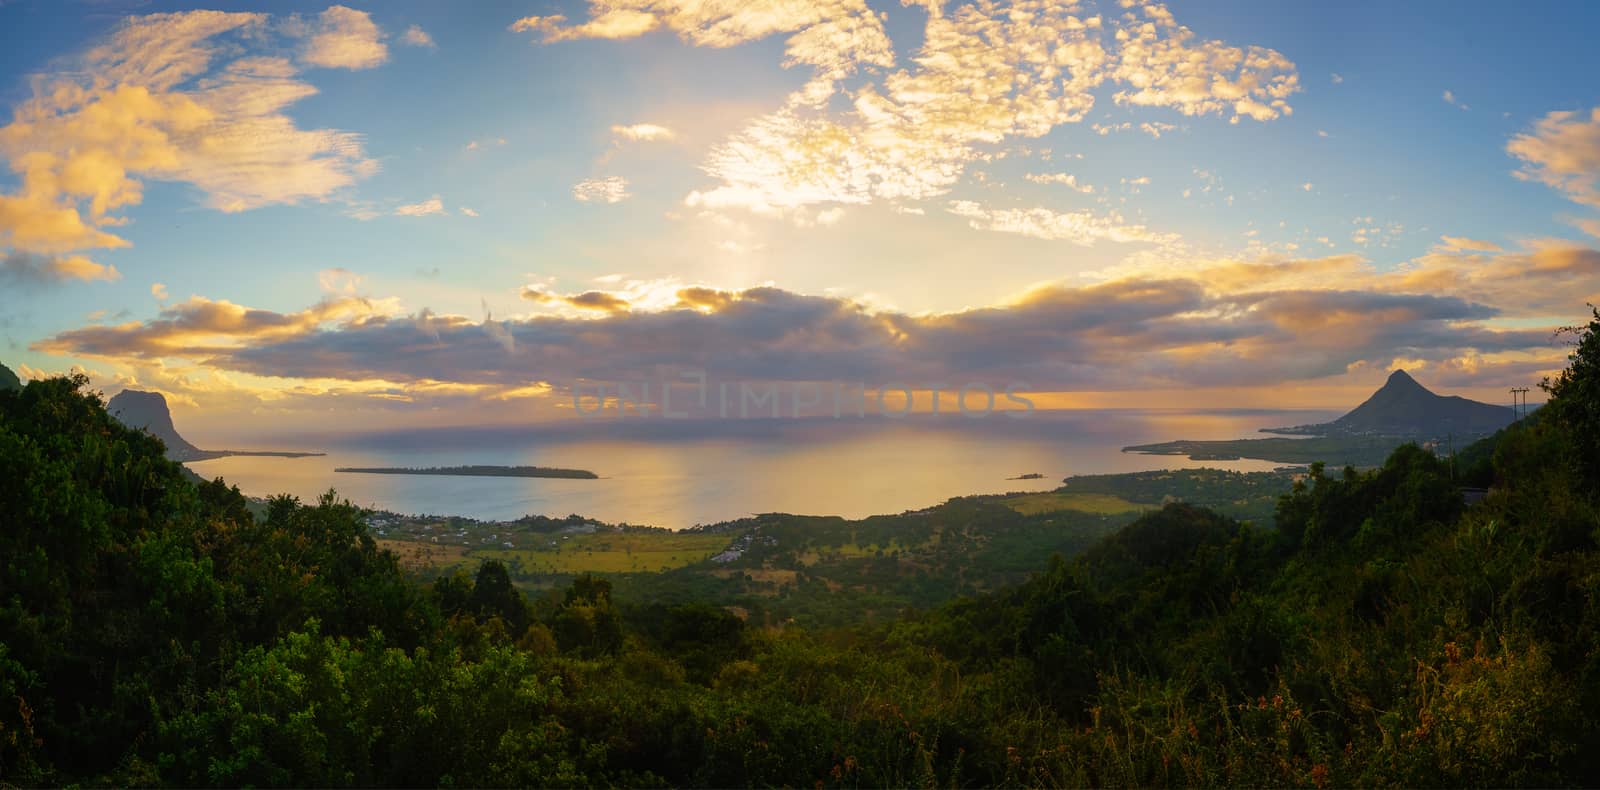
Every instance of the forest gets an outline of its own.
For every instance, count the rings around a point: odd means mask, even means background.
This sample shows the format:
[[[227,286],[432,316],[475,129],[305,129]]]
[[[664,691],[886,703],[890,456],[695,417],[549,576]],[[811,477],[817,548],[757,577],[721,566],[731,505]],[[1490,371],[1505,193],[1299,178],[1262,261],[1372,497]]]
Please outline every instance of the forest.
[[[1600,316],[1574,331],[1571,357],[1538,412],[1448,460],[1408,444],[1368,471],[1317,466],[1274,504],[1270,519],[1240,520],[1197,503],[1174,501],[1102,530],[1102,516],[1081,513],[1080,540],[1005,584],[968,586],[937,606],[890,606],[888,616],[765,622],[695,597],[632,593],[605,577],[583,574],[548,592],[523,593],[502,561],[423,580],[378,545],[360,510],[330,494],[313,504],[278,496],[258,516],[225,480],[193,484],[150,435],[122,428],[80,376],[50,379],[0,393],[0,785],[505,786],[509,785],[848,786],[1597,785],[1600,773]],[[947,516],[978,521],[993,511],[976,502]],[[1470,485],[1490,492],[1469,507],[1460,490]]]

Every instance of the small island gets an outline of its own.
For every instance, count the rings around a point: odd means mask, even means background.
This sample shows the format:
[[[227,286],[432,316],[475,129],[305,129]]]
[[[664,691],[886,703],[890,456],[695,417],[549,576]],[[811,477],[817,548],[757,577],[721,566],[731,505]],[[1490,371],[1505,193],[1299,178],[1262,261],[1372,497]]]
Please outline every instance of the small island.
[[[1044,475],[1040,473],[1027,473],[1015,477],[1007,478],[1009,480],[1024,480],[1043,479]]]
[[[541,478],[582,479],[598,479],[598,475],[587,470],[532,466],[509,466],[470,465],[466,466],[417,468],[390,468],[386,467],[364,468],[335,468],[335,472],[344,473],[466,476]]]

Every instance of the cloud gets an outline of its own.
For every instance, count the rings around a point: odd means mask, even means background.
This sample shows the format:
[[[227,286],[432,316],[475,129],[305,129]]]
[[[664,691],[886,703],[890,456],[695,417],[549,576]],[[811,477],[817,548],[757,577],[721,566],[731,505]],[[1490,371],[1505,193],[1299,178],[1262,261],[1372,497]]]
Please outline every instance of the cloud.
[[[1450,293],[1500,306],[1509,313],[1526,316],[1568,315],[1581,312],[1580,307],[1587,303],[1600,303],[1600,251],[1564,240],[1536,241],[1522,249],[1506,252],[1434,251],[1412,262],[1395,273],[1391,288],[1420,292]]]
[[[314,22],[304,22],[296,18],[291,20],[289,28],[306,39],[300,54],[300,62],[317,67],[360,70],[374,68],[386,62],[388,55],[382,32],[372,20],[369,13],[335,4],[322,12]],[[411,43],[408,30],[407,43]],[[421,33],[420,29],[413,27],[416,32]]]
[[[478,217],[480,216],[478,212],[468,207],[463,206],[459,208],[459,213],[464,216],[471,217]]]
[[[1145,122],[1140,124],[1140,130],[1154,138],[1159,139],[1163,133],[1171,131],[1178,128],[1177,125],[1157,122]]]
[[[1330,81],[1334,84],[1340,84],[1344,81],[1344,77],[1338,73],[1335,72],[1330,75]]]
[[[1443,100],[1448,104],[1455,106],[1463,110],[1469,110],[1470,106],[1458,100],[1451,90],[1445,90],[1442,95]]]
[[[776,110],[755,120],[710,151],[703,168],[717,183],[688,194],[686,205],[710,209],[740,208],[775,216],[805,218],[797,209],[820,203],[854,204],[923,200],[944,195],[966,176],[968,165],[987,155],[983,148],[1013,138],[1037,138],[1064,124],[1081,122],[1094,105],[1096,90],[1109,81],[1121,87],[1112,98],[1121,105],[1171,108],[1187,115],[1271,120],[1292,111],[1286,99],[1299,88],[1293,64],[1274,50],[1197,39],[1158,3],[1143,7],[1143,17],[1103,18],[1071,4],[1026,0],[1005,6],[984,0],[950,9],[927,3],[922,43],[906,67],[896,69],[891,46],[877,16],[859,2],[840,0],[811,4],[772,1],[731,6],[655,0],[591,0],[588,21],[571,26],[561,17],[529,17],[513,23],[512,30],[535,32],[546,43],[582,38],[630,38],[661,27],[675,31],[687,42],[701,46],[727,46],[789,32],[787,65],[809,65],[813,75]],[[1156,137],[1174,126],[1151,121],[1138,127]]]
[[[114,267],[96,263],[82,256],[74,255],[45,255],[20,251],[10,251],[0,258],[0,281],[20,285],[39,285],[75,281],[116,281],[122,276]]]
[[[1532,129],[1515,135],[1507,146],[1507,151],[1523,163],[1515,175],[1519,178],[1544,184],[1563,193],[1571,200],[1600,209],[1600,106],[1585,113],[1562,111],[1549,113],[1535,123]]]
[[[387,315],[393,308],[393,304],[350,296],[332,297],[302,311],[286,314],[244,307],[225,300],[213,300],[196,296],[187,301],[163,307],[157,319],[111,326],[87,327],[62,333],[33,345],[39,350],[54,353],[81,353],[91,356],[153,358],[180,356],[201,360],[231,353],[249,342],[265,342],[306,334],[331,321],[343,321],[346,327]]]
[[[1461,237],[1446,236],[1441,236],[1442,244],[1435,248],[1443,252],[1458,252],[1465,251],[1488,252],[1499,252],[1503,249],[1498,245],[1492,242]]]
[[[630,39],[659,28],[670,30],[695,46],[723,48],[758,40],[774,34],[792,33],[786,45],[786,64],[810,65],[827,79],[835,79],[851,72],[861,63],[886,67],[893,66],[893,51],[878,16],[861,0],[820,0],[803,3],[768,0],[727,4],[710,4],[689,0],[591,0],[589,21],[569,26],[564,16],[531,16],[516,20],[508,28],[514,32],[536,32],[544,43],[581,39]]]
[[[340,268],[324,269],[318,273],[318,281],[321,288],[325,293],[334,294],[356,294],[364,278],[348,269]]]
[[[159,301],[166,301],[169,297],[168,289],[166,285],[158,282],[151,285],[150,290],[151,295]]]
[[[1119,214],[1097,215],[1089,211],[1058,212],[1045,208],[1017,209],[991,209],[972,201],[951,201],[947,209],[950,213],[966,218],[974,229],[1018,234],[1046,240],[1065,240],[1084,246],[1091,246],[1098,242],[1173,244],[1180,240],[1176,235],[1151,231],[1143,225],[1127,224]]]
[[[1044,174],[1025,173],[1024,178],[1031,182],[1043,184],[1059,184],[1088,195],[1094,192],[1094,186],[1087,184],[1079,185],[1075,175],[1062,173]]]
[[[0,195],[0,246],[44,254],[129,246],[111,230],[127,221],[116,212],[143,202],[143,178],[191,184],[199,189],[208,207],[227,212],[312,199],[323,200],[377,170],[377,163],[365,157],[360,136],[339,130],[300,130],[283,111],[291,104],[316,93],[288,60],[272,55],[266,15],[198,11],[128,18],[84,53],[36,79],[32,96],[14,108],[12,123],[0,129],[0,150],[21,182],[15,193]]]
[[[409,26],[402,35],[401,40],[406,44],[410,46],[421,47],[432,49],[437,49],[436,45],[432,37],[425,31],[417,25],[414,24]]]
[[[394,214],[399,216],[418,217],[445,213],[445,209],[440,197],[436,195],[428,200],[413,204],[403,205],[395,209]]]
[[[611,127],[611,131],[617,138],[632,141],[656,141],[672,139],[675,135],[671,129],[659,125],[647,123],[641,123],[630,125],[615,125]]]
[[[1256,46],[1241,48],[1213,40],[1200,40],[1187,28],[1176,24],[1166,6],[1152,4],[1144,6],[1145,21],[1137,21],[1131,11],[1126,17],[1126,25],[1116,33],[1121,50],[1111,76],[1131,87],[1114,93],[1113,99],[1119,104],[1173,108],[1186,115],[1231,114],[1230,123],[1246,117],[1259,121],[1272,120],[1293,111],[1286,99],[1300,89],[1294,63],[1277,51]]]
[[[483,334],[489,338],[506,354],[513,354],[517,351],[511,321],[495,322],[486,300],[483,300],[484,319],[478,328]],[[442,343],[438,338],[438,330],[431,320],[428,328],[435,335],[436,343]]]
[[[560,295],[540,290],[530,286],[523,289],[521,294],[524,299],[543,304],[557,302],[562,303],[578,309],[611,313],[628,312],[631,304],[624,298],[615,294],[596,290],[570,295]]]
[[[642,310],[602,291],[560,296],[529,288],[527,299],[584,304],[592,316],[541,315],[495,322],[486,308],[482,322],[425,311],[405,317],[362,309],[360,301],[336,301],[286,315],[199,300],[166,310],[158,320],[70,330],[36,344],[39,350],[95,357],[144,359],[189,355],[220,371],[313,380],[435,382],[499,392],[526,386],[529,381],[556,382],[556,393],[573,380],[650,380],[677,370],[706,368],[717,377],[789,381],[1029,381],[1034,390],[1115,389],[1263,384],[1324,378],[1367,366],[1384,367],[1398,355],[1441,361],[1548,347],[1548,330],[1493,330],[1484,325],[1502,315],[1496,307],[1455,296],[1287,286],[1296,277],[1327,285],[1326,272],[1353,267],[1349,260],[1268,262],[1172,277],[1131,277],[1097,284],[1041,286],[1005,305],[924,316],[876,308],[848,298],[805,295],[770,287],[728,290],[700,286],[680,288],[671,304]],[[1244,284],[1238,291],[1217,286],[1217,281]]]
[[[627,191],[628,185],[627,179],[619,176],[586,179],[574,185],[572,192],[574,198],[581,202],[603,202],[609,204],[619,203],[632,195]]]

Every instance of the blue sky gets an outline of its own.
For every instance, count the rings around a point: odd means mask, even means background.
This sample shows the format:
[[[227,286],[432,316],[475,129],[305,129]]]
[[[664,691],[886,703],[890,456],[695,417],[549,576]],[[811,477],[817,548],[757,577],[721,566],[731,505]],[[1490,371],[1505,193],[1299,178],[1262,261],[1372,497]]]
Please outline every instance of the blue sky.
[[[1031,374],[1069,406],[1136,389],[1154,406],[1179,393],[1207,392],[1230,404],[1246,389],[1307,405],[1339,405],[1401,364],[1440,389],[1495,393],[1560,366],[1549,329],[1581,318],[1598,289],[1599,55],[1589,40],[1600,23],[1594,4],[1170,2],[1034,3],[1020,17],[1004,4],[882,4],[827,0],[813,10],[701,19],[673,4],[504,2],[224,3],[202,8],[262,15],[197,30],[192,4],[14,0],[0,5],[10,45],[0,55],[0,150],[11,166],[0,174],[0,255],[0,358],[37,376],[81,365],[109,390],[138,385],[267,417],[314,402],[346,404],[374,424],[476,404],[560,399],[563,380],[596,375],[570,356],[616,375],[696,362],[703,339],[742,308],[762,338],[722,350],[749,362],[741,374],[782,378],[779,354],[813,341],[845,373],[871,363],[936,376]],[[508,331],[507,356],[465,369],[404,354],[379,334],[429,329],[439,315],[474,349]],[[611,359],[619,339],[682,312],[684,336],[643,358]],[[885,328],[883,337],[834,337],[817,324],[791,324],[797,303]],[[174,104],[126,110],[118,126],[89,113],[127,87]],[[973,345],[964,355],[918,354],[918,342],[960,324]],[[229,97],[277,97],[262,114],[209,88],[239,63],[254,69]],[[200,66],[170,84],[151,77],[152,62],[201,53]],[[1061,310],[1113,296],[1124,308],[1091,325]],[[37,213],[71,207],[83,227],[51,236]],[[976,77],[1041,89],[997,103]],[[1061,340],[1014,357],[1002,331]],[[730,295],[714,304],[681,295],[694,286]],[[312,364],[271,366],[289,345]],[[89,92],[78,102],[53,97],[62,84]],[[74,173],[116,205],[103,212]],[[185,128],[180,106],[206,116]],[[1173,282],[1200,295],[1175,300]],[[1149,48],[1141,60],[1121,34]]]

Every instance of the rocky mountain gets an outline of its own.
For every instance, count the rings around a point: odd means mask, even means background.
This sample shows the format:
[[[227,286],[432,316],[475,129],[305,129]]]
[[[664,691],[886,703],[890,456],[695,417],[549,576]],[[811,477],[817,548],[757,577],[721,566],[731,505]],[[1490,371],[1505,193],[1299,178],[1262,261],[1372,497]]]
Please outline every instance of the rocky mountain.
[[[1272,433],[1335,436],[1391,436],[1441,438],[1448,435],[1465,436],[1489,434],[1511,423],[1515,415],[1509,407],[1484,403],[1456,396],[1441,396],[1427,389],[1403,370],[1395,370],[1385,384],[1358,407],[1331,423],[1265,430]]]
[[[146,430],[165,444],[168,458],[179,461],[198,460],[209,455],[184,439],[176,430],[165,398],[161,393],[133,390],[123,390],[111,399],[107,406],[107,411],[126,425],[132,428]]]
[[[229,456],[254,456],[299,457],[322,455],[321,453],[222,450],[218,451],[203,450],[188,442],[177,432],[164,396],[159,393],[124,389],[107,403],[107,411],[129,427],[146,430],[165,444],[167,457],[175,462],[197,461]]]
[[[0,390],[20,390],[22,385],[17,375],[3,364],[0,364]]]

